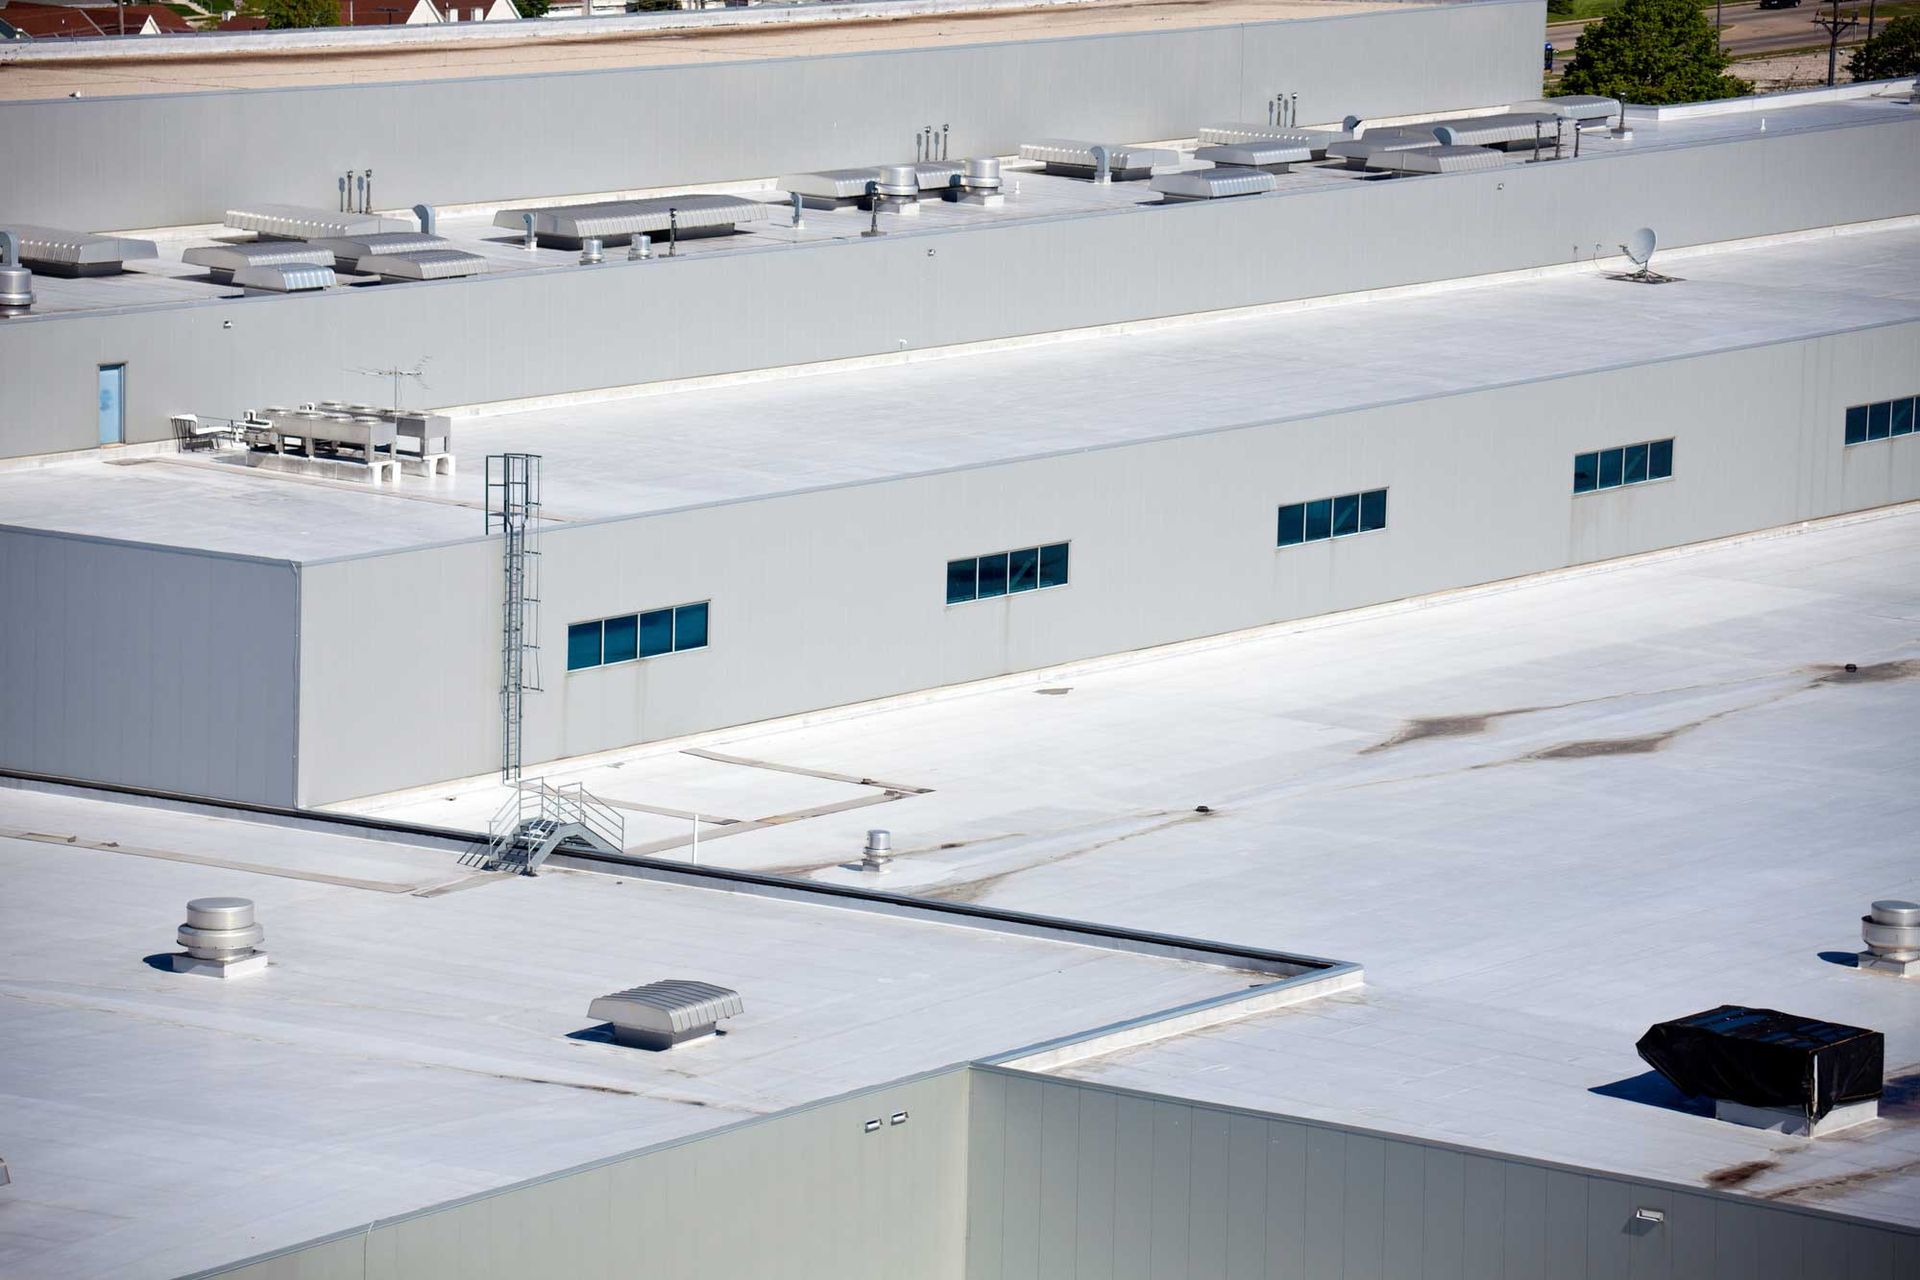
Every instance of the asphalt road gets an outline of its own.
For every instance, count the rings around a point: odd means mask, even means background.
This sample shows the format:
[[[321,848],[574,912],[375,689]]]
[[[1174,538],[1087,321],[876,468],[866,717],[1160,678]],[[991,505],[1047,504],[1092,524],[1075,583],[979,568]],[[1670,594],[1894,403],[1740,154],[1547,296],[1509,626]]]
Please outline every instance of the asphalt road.
[[[1828,34],[1812,22],[1818,11],[1810,2],[1795,8],[1763,10],[1750,0],[1726,4],[1723,9],[1723,46],[1730,57],[1739,58],[1824,45]],[[1554,44],[1562,58],[1569,56],[1585,22],[1550,23],[1547,28],[1547,40]],[[1863,42],[1867,33],[1864,10],[1860,11],[1860,25],[1842,37],[1843,48]],[[1852,15],[1854,6],[1846,5],[1840,9],[1843,17]],[[1823,11],[1831,13],[1831,5]]]

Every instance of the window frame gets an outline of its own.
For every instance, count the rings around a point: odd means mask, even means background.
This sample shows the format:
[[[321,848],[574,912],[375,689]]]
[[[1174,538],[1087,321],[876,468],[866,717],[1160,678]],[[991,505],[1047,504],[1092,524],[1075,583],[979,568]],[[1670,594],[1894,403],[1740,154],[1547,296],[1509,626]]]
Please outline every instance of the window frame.
[[[712,647],[711,630],[711,598],[568,623],[567,675],[613,667],[624,667],[682,653],[693,652]],[[629,622],[633,625],[634,656],[607,660],[606,631],[609,623]],[[707,620],[701,645],[679,645],[679,617],[682,611],[695,608],[705,610]],[[600,638],[598,662],[576,666],[573,661],[572,645],[574,633],[590,627],[596,628]],[[648,653],[644,641],[645,619],[665,613],[669,648]]]
[[[1390,486],[1379,486],[1324,498],[1278,504],[1274,518],[1274,550],[1280,551],[1322,543],[1339,541],[1387,531]],[[1377,496],[1380,524],[1368,525],[1369,500]],[[1316,507],[1324,510],[1325,532],[1315,532],[1314,518]],[[1352,527],[1342,529],[1342,516],[1350,512]],[[1290,513],[1296,513],[1296,524],[1289,530],[1287,519]],[[1287,534],[1297,531],[1297,536],[1289,540]]]
[[[993,600],[1001,600],[1071,587],[1072,539],[1025,545],[1008,550],[971,556],[957,556],[946,559],[947,589],[943,609],[951,609]],[[955,599],[951,593],[954,567],[971,562],[974,566],[974,594],[970,597]],[[991,596],[980,591],[987,561],[1003,560],[1006,564],[1004,586]],[[1015,587],[1015,557],[1032,554],[1032,581],[1027,585]],[[1050,562],[1049,552],[1056,552],[1058,561],[1064,566],[1065,576],[1058,582],[1047,582],[1047,569]]]
[[[1843,446],[1848,449],[1858,445],[1879,443],[1911,436],[1920,436],[1920,394],[1895,395],[1883,400],[1846,406],[1843,415]],[[1897,420],[1904,409],[1906,429],[1896,431]]]
[[[1577,498],[1672,481],[1677,437],[1665,437],[1594,449],[1581,450],[1574,455],[1571,496]],[[1629,479],[1637,452],[1641,476],[1636,479]],[[1609,459],[1613,460],[1615,480],[1607,481]],[[1656,462],[1664,455],[1665,471],[1656,473]],[[1583,474],[1582,461],[1589,461],[1590,471]],[[1587,486],[1582,488],[1583,477],[1589,479]]]

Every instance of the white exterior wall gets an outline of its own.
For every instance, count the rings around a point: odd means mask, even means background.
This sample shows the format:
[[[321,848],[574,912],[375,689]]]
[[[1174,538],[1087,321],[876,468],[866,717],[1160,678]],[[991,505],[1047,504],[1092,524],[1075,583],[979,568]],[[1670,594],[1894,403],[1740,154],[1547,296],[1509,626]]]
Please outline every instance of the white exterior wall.
[[[0,526],[0,767],[170,791],[284,805],[294,801],[298,615],[296,575],[290,563],[170,550]]]
[[[528,763],[1308,616],[1920,498],[1920,437],[1845,448],[1844,406],[1904,392],[1920,360],[1920,323],[1903,325],[1200,436],[549,531],[542,560],[544,692],[527,697]],[[313,804],[488,770],[498,763],[499,549],[483,542],[303,568],[302,801]],[[568,623],[711,599],[708,649],[569,674],[564,669]],[[945,560],[1064,540],[1073,544],[1070,586],[948,608],[944,603]],[[1382,486],[1391,490],[1386,531],[1280,550],[1273,546],[1277,506]],[[1673,480],[1577,497],[1570,488],[1575,453],[1669,436],[1676,438]],[[374,685],[352,673],[371,664],[386,674]]]

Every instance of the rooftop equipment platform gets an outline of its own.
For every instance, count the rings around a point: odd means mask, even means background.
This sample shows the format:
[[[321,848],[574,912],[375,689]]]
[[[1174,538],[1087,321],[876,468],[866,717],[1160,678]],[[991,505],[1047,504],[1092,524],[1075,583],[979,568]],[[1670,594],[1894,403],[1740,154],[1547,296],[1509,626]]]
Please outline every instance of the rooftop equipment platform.
[[[360,213],[269,203],[226,211],[225,225],[236,230],[251,231],[263,238],[301,240],[363,236],[383,232],[411,231],[415,229],[410,221]]]
[[[158,256],[153,241],[70,231],[37,225],[10,223],[2,226],[16,238],[19,261],[37,274],[77,277],[119,274],[126,260],[152,259]]]
[[[533,218],[533,233],[542,246],[578,249],[589,237],[610,245],[629,242],[635,235],[661,236],[672,230],[681,238],[730,234],[742,223],[766,221],[771,216],[768,204],[733,196],[710,194],[688,194],[498,211],[493,225],[517,231],[523,229],[527,215]]]
[[[924,193],[944,192],[963,171],[963,161],[922,161],[906,166],[877,166],[828,170],[784,175],[776,181],[778,189],[800,196],[805,207],[820,208],[864,207],[868,185],[881,180],[883,170],[903,167],[913,169],[918,190]]]
[[[1116,181],[1143,180],[1150,177],[1154,167],[1174,165],[1179,162],[1179,153],[1170,150],[1068,139],[1043,139],[1020,144],[1019,157],[1023,160],[1041,162],[1047,173],[1079,178],[1096,177],[1099,162],[1095,154],[1096,148],[1103,148],[1106,154],[1109,176]]]
[[[1518,113],[1542,112],[1575,122],[1582,127],[1598,126],[1622,113],[1621,103],[1614,99],[1593,95],[1568,95],[1549,99],[1529,100],[1512,104],[1510,111]]]
[[[1316,158],[1312,147],[1303,142],[1278,139],[1267,139],[1235,144],[1202,145],[1194,153],[1196,159],[1209,162],[1217,166],[1253,168],[1273,174],[1283,174],[1289,172],[1293,164],[1310,162]]]
[[[282,267],[303,265],[326,267],[331,278],[336,256],[327,249],[295,241],[252,241],[190,247],[181,254],[185,264],[205,267],[216,282],[231,283],[236,272],[248,268]]]
[[[1229,166],[1198,170],[1189,170],[1156,176],[1151,181],[1151,189],[1162,194],[1166,202],[1172,203],[1215,199],[1272,192],[1279,184],[1273,174],[1257,168]]]

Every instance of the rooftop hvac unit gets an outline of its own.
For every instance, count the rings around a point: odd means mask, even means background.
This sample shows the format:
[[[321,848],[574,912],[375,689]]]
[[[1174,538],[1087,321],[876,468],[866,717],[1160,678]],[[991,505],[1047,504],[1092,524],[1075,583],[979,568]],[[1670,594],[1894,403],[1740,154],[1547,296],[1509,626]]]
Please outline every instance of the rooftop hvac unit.
[[[358,212],[328,210],[281,204],[260,204],[226,211],[225,225],[236,230],[251,231],[263,238],[303,240],[355,237],[387,232],[413,232],[414,228],[407,221]]]
[[[737,991],[702,981],[681,979],[659,981],[597,998],[589,1005],[588,1016],[611,1023],[616,1044],[658,1051],[715,1032],[720,1020],[741,1014],[744,1006]]]
[[[1718,1119],[1801,1136],[1816,1136],[1876,1118],[1882,1086],[1884,1039],[1880,1032],[1762,1009],[1728,1005],[1652,1026],[1635,1045],[1639,1055],[1686,1096],[1713,1099]]]
[[[218,284],[233,284],[236,271],[256,267],[314,266],[327,268],[330,277],[335,263],[335,254],[328,249],[299,241],[278,241],[268,240],[189,247],[182,253],[185,264],[203,267]]]
[[[1195,150],[1195,158],[1219,166],[1253,168],[1276,174],[1289,173],[1292,164],[1309,162],[1315,158],[1313,147],[1303,141],[1280,139],[1257,139],[1239,143],[1201,146]]]
[[[1216,167],[1210,169],[1192,170],[1160,175],[1151,180],[1151,189],[1160,193],[1166,202],[1182,202],[1206,200],[1271,192],[1277,187],[1277,180],[1272,174],[1256,168],[1236,167]]]
[[[1101,181],[1103,176],[1113,181],[1143,180],[1151,177],[1153,167],[1178,164],[1178,152],[1161,149],[1098,143],[1069,139],[1043,139],[1019,145],[1020,159],[1041,162],[1047,173]]]
[[[518,232],[530,217],[529,230],[542,246],[578,250],[588,238],[600,239],[604,245],[626,244],[636,234],[685,239],[733,233],[739,224],[769,219],[769,206],[758,201],[718,194],[684,194],[680,195],[517,210],[498,211],[494,225]]]
[[[117,274],[123,271],[125,261],[157,258],[157,249],[152,241],[71,231],[58,228],[21,224],[9,224],[17,246],[19,263],[45,275],[83,277]]]
[[[1327,148],[1334,142],[1347,139],[1349,134],[1320,130],[1299,130],[1284,126],[1255,123],[1223,123],[1202,126],[1198,131],[1197,142],[1200,147],[1223,145],[1231,146],[1254,142],[1274,142],[1289,143],[1306,148],[1313,160],[1325,159]]]

